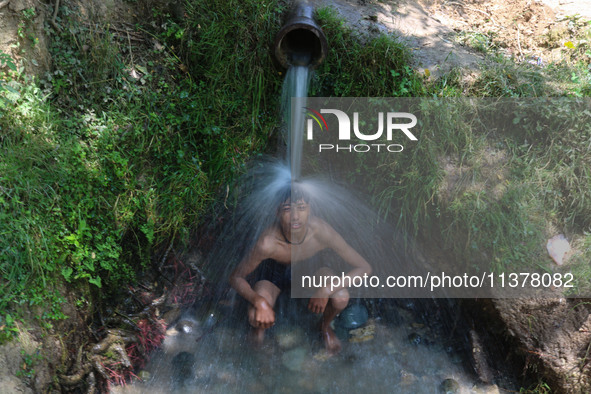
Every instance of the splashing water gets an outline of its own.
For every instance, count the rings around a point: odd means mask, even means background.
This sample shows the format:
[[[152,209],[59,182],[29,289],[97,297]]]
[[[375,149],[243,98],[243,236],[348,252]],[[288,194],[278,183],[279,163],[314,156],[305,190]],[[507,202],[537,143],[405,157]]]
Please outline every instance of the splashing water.
[[[227,289],[227,279],[230,272],[251,248],[264,230],[273,225],[285,189],[296,179],[310,197],[311,212],[331,225],[362,255],[374,266],[374,272],[381,269],[402,271],[405,261],[400,252],[405,247],[395,243],[391,228],[377,228],[378,216],[348,190],[319,176],[302,176],[301,170],[304,116],[309,77],[309,67],[297,66],[290,68],[286,76],[283,98],[287,127],[287,152],[285,160],[256,161],[238,184],[227,201],[236,208],[225,221],[224,229],[206,265],[207,277],[220,284],[218,295],[208,304],[196,305],[170,326],[161,349],[156,352],[145,369],[144,381],[112,390],[121,393],[192,393],[299,392],[344,393],[375,392],[430,393],[441,391],[441,382],[453,378],[466,393],[475,385],[474,378],[463,369],[457,343],[442,340],[437,322],[421,321],[411,304],[393,300],[351,301],[370,308],[370,320],[357,337],[335,319],[335,331],[344,343],[342,354],[327,359],[316,327],[319,317],[306,310],[307,299],[289,299],[289,294],[281,294],[276,307],[277,325],[267,331],[266,345],[261,349],[255,349],[247,340],[246,302]],[[376,246],[387,243],[387,253]]]
[[[368,325],[372,330],[374,338],[365,342],[346,344],[340,356],[327,359],[321,350],[321,344],[314,334],[313,321],[304,317],[309,315],[302,311],[300,319],[296,320],[286,314],[286,305],[278,305],[278,323],[268,334],[266,347],[257,350],[248,344],[244,328],[236,321],[220,326],[209,334],[204,334],[207,330],[198,323],[194,330],[185,332],[177,326],[170,329],[162,349],[154,356],[146,369],[145,382],[115,389],[114,393],[255,393],[397,393],[430,394],[438,392],[441,382],[452,377],[468,393],[474,382],[463,370],[460,360],[449,354],[438,344],[418,344],[409,340],[414,331],[405,324],[395,326],[390,322],[372,322]],[[279,299],[279,303],[288,302],[290,310],[294,308],[294,300]],[[413,321],[409,313],[402,317]],[[305,305],[298,304],[295,308],[305,309]],[[422,340],[428,342],[427,336]]]

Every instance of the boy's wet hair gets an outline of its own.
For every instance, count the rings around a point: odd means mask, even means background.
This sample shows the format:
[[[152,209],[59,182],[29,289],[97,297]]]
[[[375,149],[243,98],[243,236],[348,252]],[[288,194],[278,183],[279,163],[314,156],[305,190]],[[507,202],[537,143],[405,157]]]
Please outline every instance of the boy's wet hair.
[[[310,203],[310,197],[308,193],[302,185],[298,181],[294,181],[289,183],[280,191],[279,199],[279,206],[287,202],[295,202],[302,201],[306,203]]]

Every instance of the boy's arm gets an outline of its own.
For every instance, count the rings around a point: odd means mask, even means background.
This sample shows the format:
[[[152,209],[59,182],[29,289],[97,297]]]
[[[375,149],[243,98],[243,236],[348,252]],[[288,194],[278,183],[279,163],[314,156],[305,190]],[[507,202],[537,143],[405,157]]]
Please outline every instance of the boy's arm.
[[[344,276],[353,278],[358,276],[363,278],[363,275],[370,275],[372,271],[372,267],[354,248],[349,245],[339,233],[326,223],[323,224],[322,238],[326,245],[334,251],[346,262],[354,268]],[[344,287],[332,288],[334,289],[327,288],[321,289],[319,295],[323,295],[327,297],[343,288]]]
[[[248,256],[239,263],[230,276],[229,281],[230,285],[244,298],[250,303],[255,306],[257,299],[262,297],[254,291],[246,279],[246,277],[256,269],[265,258],[262,249],[261,241],[259,241]]]
[[[244,260],[243,259],[232,273],[229,280],[231,286],[255,308],[254,321],[250,322],[256,327],[263,328],[269,328],[274,324],[275,318],[273,309],[269,303],[265,298],[254,291],[246,279],[247,276],[255,270],[262,261],[269,257],[269,247],[265,243],[264,238],[259,240],[249,255]]]

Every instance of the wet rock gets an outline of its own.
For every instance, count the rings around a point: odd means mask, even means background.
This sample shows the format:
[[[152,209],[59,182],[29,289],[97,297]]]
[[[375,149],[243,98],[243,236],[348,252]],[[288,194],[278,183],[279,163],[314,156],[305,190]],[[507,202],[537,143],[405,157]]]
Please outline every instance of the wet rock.
[[[488,385],[490,386],[479,387],[473,388],[472,391],[476,394],[500,394],[500,391],[497,385]]]
[[[401,315],[398,308],[394,303],[388,303],[383,306],[381,313],[383,320],[389,323],[394,326],[399,326],[404,322],[404,318]]]
[[[245,387],[247,387],[247,391],[253,393],[265,392],[267,391],[267,387],[261,382],[260,381],[256,381],[251,383],[250,383]]]
[[[333,357],[333,354],[332,354],[328,351],[326,349],[322,349],[313,356],[313,359],[320,362],[324,362],[328,360]]]
[[[194,371],[195,357],[193,354],[186,352],[181,352],[174,357],[171,362],[173,373],[173,381],[176,383],[174,384],[182,387],[189,381],[194,379],[195,376]]]
[[[139,378],[143,381],[148,381],[151,377],[151,373],[145,370],[142,370],[137,374]]]
[[[316,383],[313,378],[312,380],[307,374],[302,374],[299,378],[297,382],[298,390],[298,392],[317,392],[316,387]]]
[[[460,390],[460,386],[458,382],[454,379],[448,378],[443,381],[440,386],[440,392],[447,394],[458,394]]]
[[[402,303],[402,307],[408,310],[413,311],[416,309],[415,302],[412,300],[403,300]]]
[[[190,334],[194,332],[198,325],[196,321],[188,319],[183,319],[178,322],[175,326],[175,328],[179,333]]]
[[[173,321],[179,318],[182,312],[181,308],[176,307],[166,312],[162,315],[162,319],[164,320],[167,325],[171,324]]]
[[[241,339],[241,335],[233,329],[225,327],[221,327],[216,329],[213,333],[218,349],[223,352],[234,352],[244,343]]]
[[[401,385],[405,386],[409,386],[414,384],[417,380],[416,376],[408,371],[402,370],[400,372],[401,381]]]
[[[401,354],[397,347],[397,344],[392,341],[388,341],[385,346],[385,350],[388,355],[398,356]]]
[[[422,336],[418,334],[413,332],[414,333],[409,334],[407,338],[410,344],[417,346],[423,342],[423,340]]]
[[[292,371],[296,372],[301,371],[302,367],[306,361],[307,355],[307,350],[302,347],[298,347],[287,352],[282,355],[282,364],[287,368]]]
[[[295,347],[303,342],[305,335],[302,329],[298,327],[284,327],[274,334],[280,349],[287,350]]]
[[[349,330],[339,325],[335,325],[332,327],[339,340],[343,341],[347,341],[349,338]]]
[[[222,383],[226,385],[231,384],[229,385],[234,385],[238,383],[237,380],[236,373],[229,370],[227,370],[217,371],[216,376],[217,380]]]
[[[172,328],[167,329],[165,337],[161,345],[161,349],[167,354],[174,355],[178,353],[192,350],[189,348],[196,344],[196,339],[202,336],[204,331],[196,320],[189,318],[182,318]]]
[[[367,309],[363,305],[359,304],[354,304],[349,306],[344,310],[340,314],[338,318],[337,324],[345,328],[350,329],[354,329],[362,326],[367,322],[369,317]]]
[[[475,330],[470,330],[470,339],[472,347],[472,362],[475,370],[479,377],[482,382],[489,383],[493,381],[494,375],[493,371],[489,365],[483,345],[479,335]]]
[[[348,333],[352,336],[351,337],[348,342],[356,343],[368,341],[374,339],[376,330],[376,326],[374,324],[370,324],[370,325],[352,330]]]

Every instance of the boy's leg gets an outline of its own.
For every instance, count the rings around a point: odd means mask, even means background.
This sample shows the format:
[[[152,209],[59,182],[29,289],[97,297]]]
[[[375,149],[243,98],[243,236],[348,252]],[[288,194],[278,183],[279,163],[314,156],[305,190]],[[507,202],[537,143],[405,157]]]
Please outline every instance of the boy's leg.
[[[320,329],[326,349],[331,353],[338,353],[341,349],[341,344],[338,338],[330,326],[331,323],[340,312],[345,309],[349,301],[349,294],[346,289],[342,289],[330,295],[331,296],[324,311]]]
[[[341,349],[341,344],[338,338],[330,326],[331,323],[338,314],[347,307],[350,298],[347,289],[341,289],[330,296],[322,317],[320,328],[325,347],[330,353],[338,353]],[[318,276],[330,276],[335,274],[333,270],[327,267],[322,267],[314,274]]]
[[[262,280],[255,283],[253,290],[261,296],[266,299],[270,306],[274,308],[277,298],[280,293],[280,289],[271,282],[267,280]],[[254,306],[250,305],[248,307],[248,317],[250,325],[253,327],[253,340],[258,344],[262,344],[264,337],[264,333],[265,329],[258,327],[255,318],[255,310]]]

